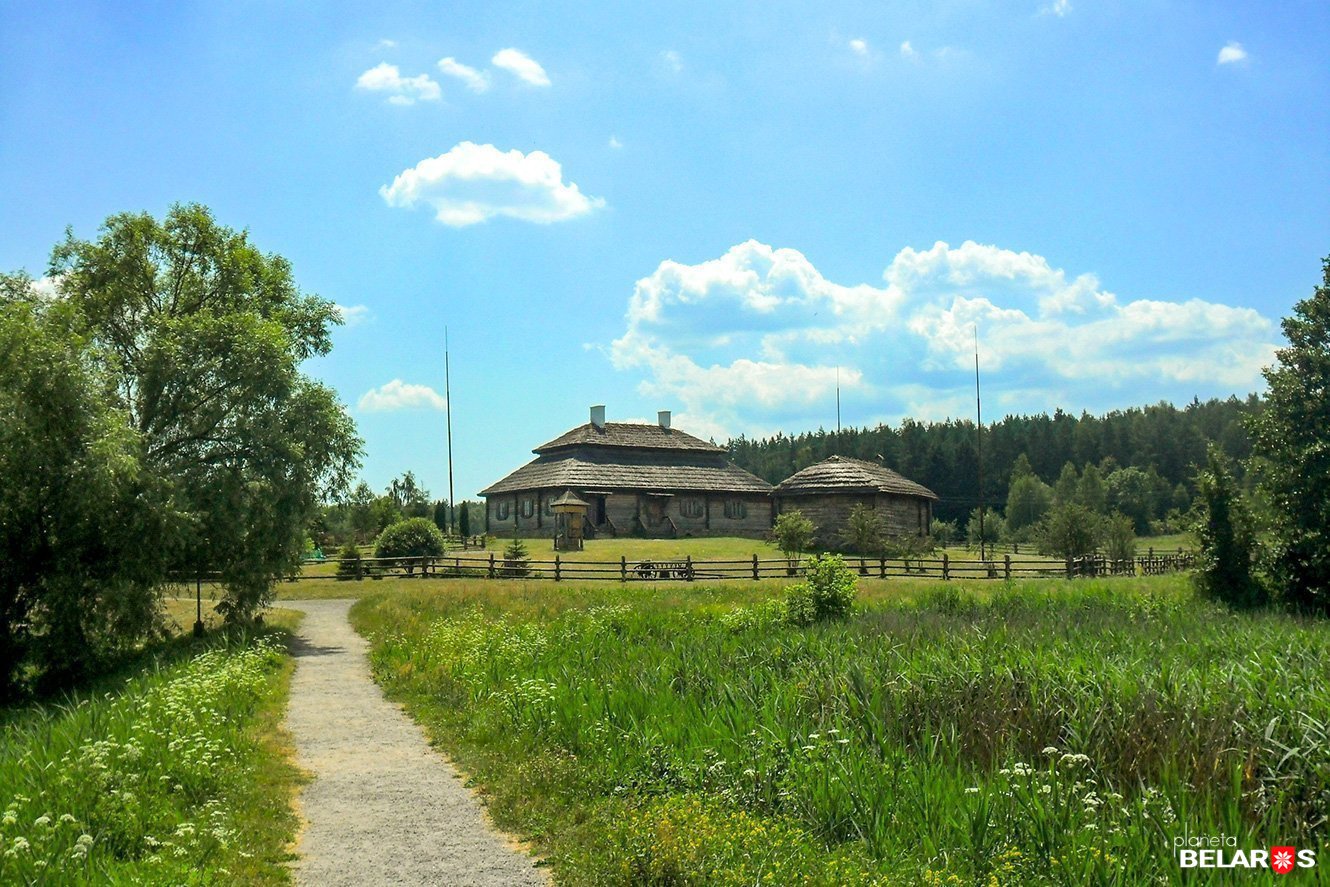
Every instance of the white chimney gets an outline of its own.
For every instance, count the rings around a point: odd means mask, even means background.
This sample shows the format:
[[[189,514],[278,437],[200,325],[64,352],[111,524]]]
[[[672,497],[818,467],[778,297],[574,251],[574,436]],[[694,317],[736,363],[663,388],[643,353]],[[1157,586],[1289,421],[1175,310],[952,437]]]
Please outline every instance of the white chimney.
[[[605,425],[605,405],[594,405],[590,407],[590,421],[593,426],[599,429],[604,429]]]
[[[671,426],[671,412],[668,410],[658,411],[658,424],[663,429],[669,429]]]

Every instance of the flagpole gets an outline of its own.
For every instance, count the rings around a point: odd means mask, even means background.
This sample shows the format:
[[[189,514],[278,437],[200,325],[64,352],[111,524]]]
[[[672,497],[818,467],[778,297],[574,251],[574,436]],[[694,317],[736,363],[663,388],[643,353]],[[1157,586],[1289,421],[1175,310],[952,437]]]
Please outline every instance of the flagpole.
[[[448,340],[448,329],[445,325],[445,396],[447,440],[448,474],[449,504],[448,509],[448,527],[449,535],[453,534],[455,527],[455,508],[451,422],[450,372]]]
[[[980,552],[981,560],[985,560],[984,506],[983,485],[982,454],[982,417],[980,393],[979,361],[977,331],[977,324],[975,324],[974,331],[976,407],[976,445],[978,488]]]

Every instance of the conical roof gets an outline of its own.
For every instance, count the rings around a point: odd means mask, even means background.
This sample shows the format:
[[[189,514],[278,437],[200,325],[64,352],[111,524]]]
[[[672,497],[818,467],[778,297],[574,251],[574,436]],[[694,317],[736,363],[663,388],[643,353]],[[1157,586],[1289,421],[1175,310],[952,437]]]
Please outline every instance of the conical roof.
[[[927,488],[877,463],[834,455],[827,459],[805,468],[781,482],[774,489],[775,495],[806,495],[827,493],[878,492],[935,499],[939,497]]]

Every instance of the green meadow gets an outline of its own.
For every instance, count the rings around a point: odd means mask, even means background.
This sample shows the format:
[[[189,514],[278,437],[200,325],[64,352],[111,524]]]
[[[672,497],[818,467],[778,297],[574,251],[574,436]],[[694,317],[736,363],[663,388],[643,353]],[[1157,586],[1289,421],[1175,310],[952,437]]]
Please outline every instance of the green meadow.
[[[371,639],[375,674],[486,792],[497,822],[532,839],[562,884],[1133,884],[1182,881],[1174,843],[1189,836],[1233,835],[1241,849],[1288,845],[1324,849],[1330,801],[1330,691],[1324,679],[1330,636],[1326,624],[1275,613],[1239,615],[1195,597],[1185,576],[1012,583],[877,583],[850,618],[798,628],[782,620],[780,584],[578,586],[512,582],[386,583],[352,609],[353,622]],[[1209,879],[1247,883],[1256,874],[1240,870]]]
[[[277,626],[261,630],[212,632],[200,640],[183,637],[149,648],[95,685],[62,699],[0,712],[0,884],[289,884],[286,864],[298,822],[289,805],[299,778],[281,722],[293,664],[287,648],[290,614],[279,611],[268,619]],[[192,625],[193,609],[168,601],[170,616]]]

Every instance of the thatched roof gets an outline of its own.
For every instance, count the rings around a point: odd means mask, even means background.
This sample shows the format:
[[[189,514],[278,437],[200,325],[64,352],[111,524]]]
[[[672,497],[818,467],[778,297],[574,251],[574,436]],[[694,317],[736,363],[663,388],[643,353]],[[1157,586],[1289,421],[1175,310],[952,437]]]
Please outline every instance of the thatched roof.
[[[629,423],[606,423],[602,426],[586,423],[567,432],[559,437],[536,448],[533,452],[543,454],[574,446],[586,446],[719,453],[726,452],[723,448],[673,428],[665,428],[658,425]]]
[[[775,488],[776,495],[803,495],[877,492],[934,499],[938,499],[937,495],[925,487],[904,477],[880,464],[841,456],[832,456],[825,460],[807,467],[781,482]]]
[[[578,456],[551,454],[541,456],[481,492],[484,496],[538,489],[565,488],[586,491],[613,491],[620,490],[673,493],[703,492],[768,494],[772,487],[763,480],[713,454],[700,457],[683,454],[639,453],[621,451],[606,453],[584,453]]]

